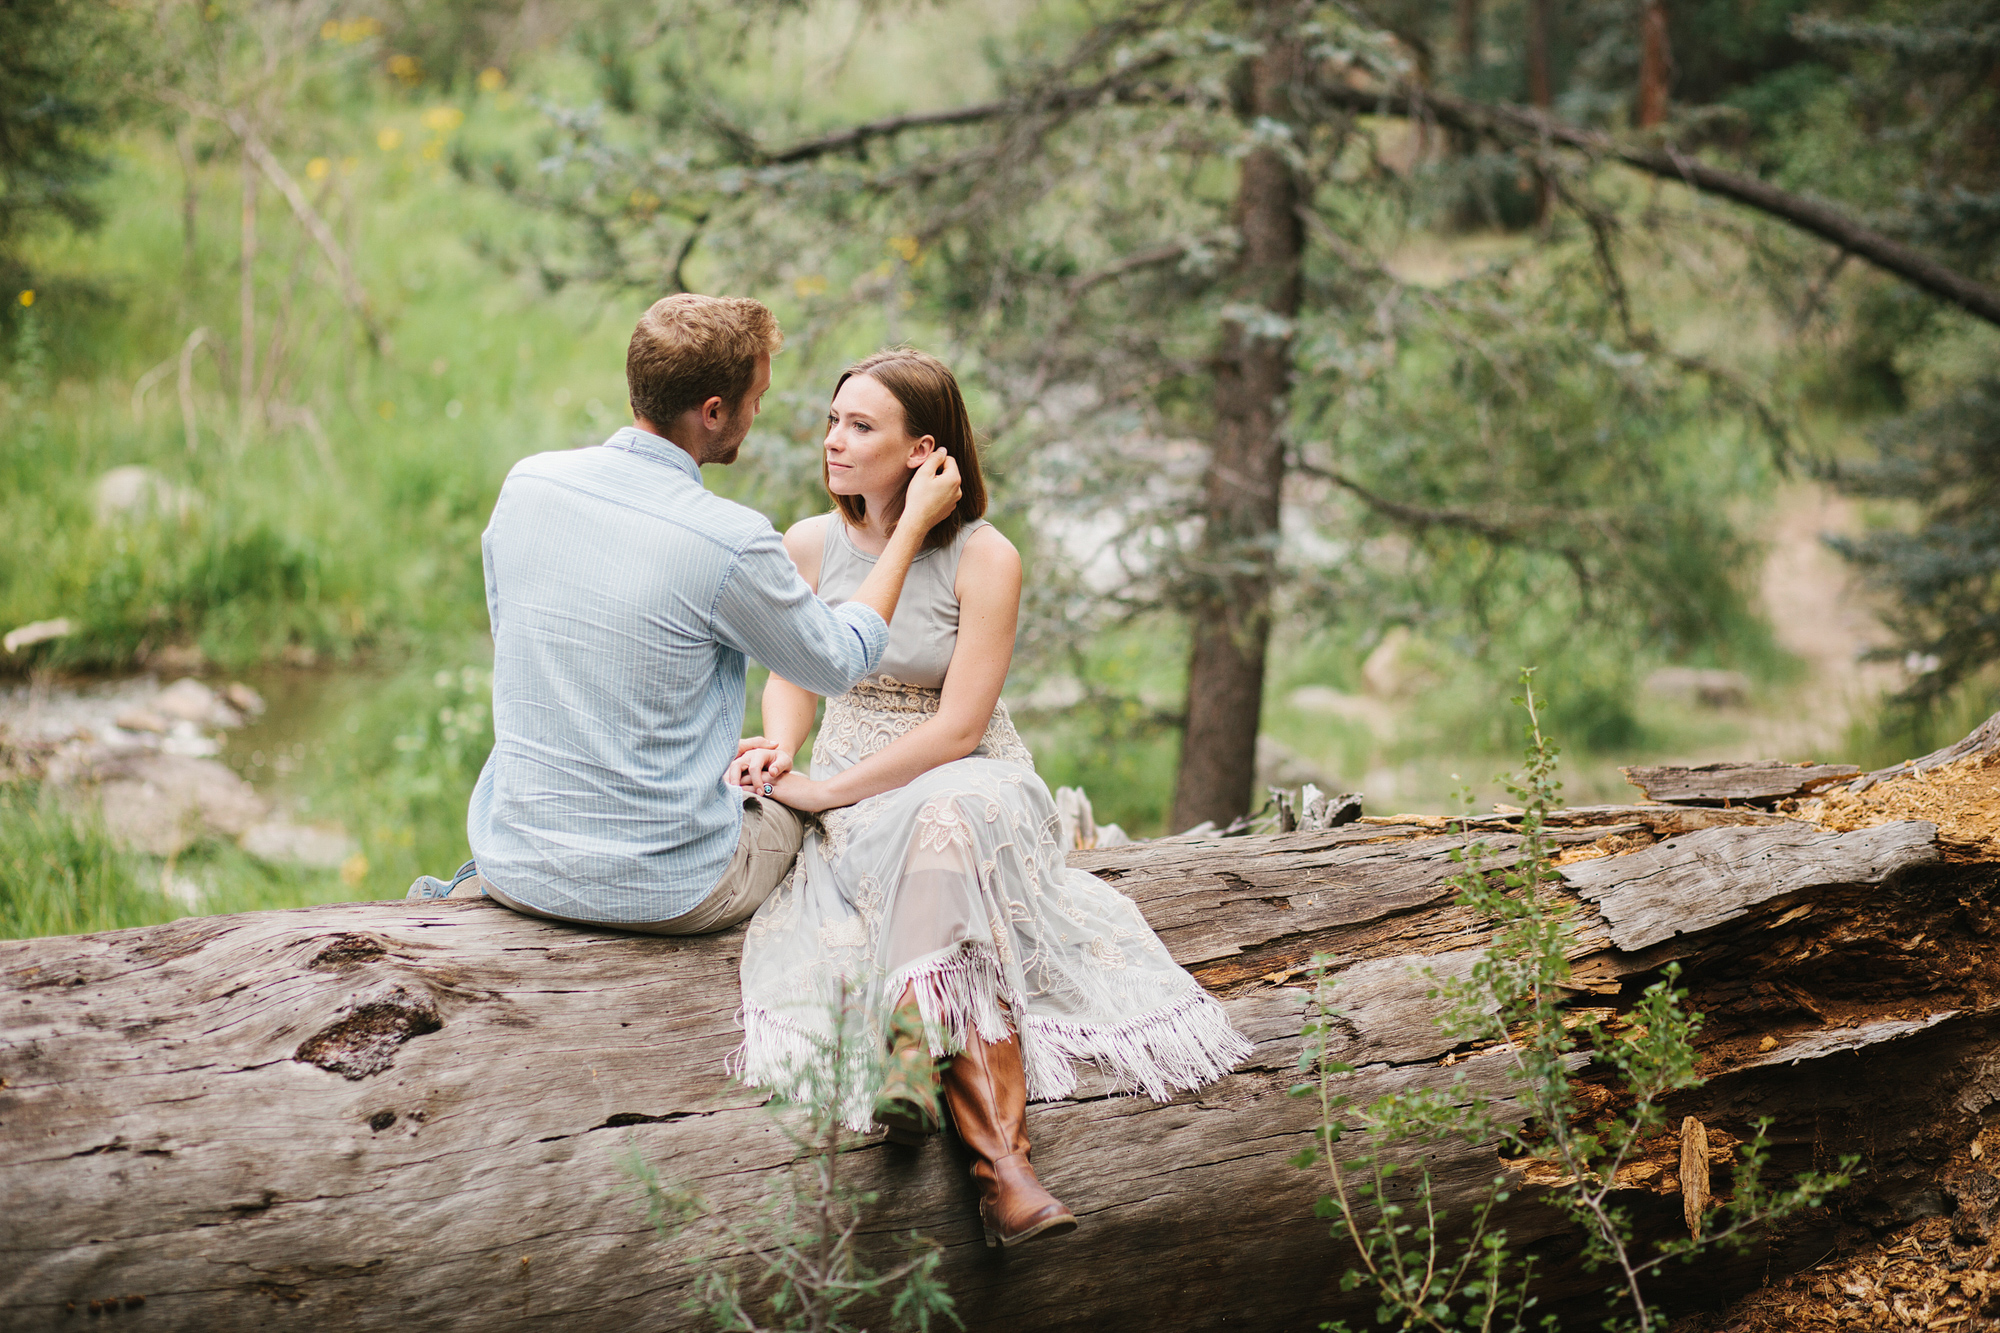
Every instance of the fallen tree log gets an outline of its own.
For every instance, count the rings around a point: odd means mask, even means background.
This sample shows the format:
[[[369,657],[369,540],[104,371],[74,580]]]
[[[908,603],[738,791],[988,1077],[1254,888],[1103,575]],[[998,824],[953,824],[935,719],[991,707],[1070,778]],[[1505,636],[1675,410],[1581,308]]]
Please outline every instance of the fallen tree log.
[[[351,1330],[434,1328],[613,1330],[699,1327],[682,1306],[707,1264],[755,1265],[700,1233],[659,1241],[639,1214],[624,1161],[634,1152],[725,1210],[751,1209],[781,1180],[791,1149],[757,1093],[728,1080],[740,933],[691,940],[637,937],[534,920],[479,902],[352,904],[181,921],[162,927],[0,944],[0,1327],[62,1328],[110,1310],[135,1327],[222,1331],[311,1322]],[[945,1141],[914,1151],[876,1143],[848,1156],[857,1177],[882,1194],[869,1220],[883,1238],[916,1229],[945,1247],[943,1272],[968,1329],[1312,1328],[1332,1316],[1368,1323],[1374,1298],[1339,1289],[1346,1256],[1311,1210],[1319,1181],[1288,1164],[1313,1129],[1309,1103],[1290,1097],[1312,955],[1336,956],[1355,1100],[1464,1077],[1504,1092],[1506,1052],[1453,1050],[1415,966],[1459,973],[1486,943],[1486,924],[1453,903],[1451,851],[1480,837],[1505,861],[1516,817],[1496,814],[1455,832],[1434,818],[1373,819],[1318,833],[1148,843],[1072,855],[1138,901],[1172,952],[1223,1000],[1258,1049],[1234,1075],[1163,1106],[1085,1080],[1076,1098],[1030,1110],[1038,1168],[1083,1220],[1074,1236],[1003,1253],[982,1247],[963,1161]],[[1865,1155],[1844,1215],[1889,1225],[1945,1206],[1935,1170],[2000,1101],[2000,858],[1911,819],[1835,831],[1756,810],[1636,805],[1562,811],[1553,823],[1581,924],[1574,1002],[1614,1008],[1676,960],[1701,1012],[1704,1085],[1672,1104],[1727,1145],[1769,1114],[1779,1172]],[[1751,1254],[1667,1273],[1669,1301],[1718,1301],[1814,1259],[1839,1217],[1801,1218]],[[1545,1271],[1544,1308],[1596,1312],[1602,1276],[1577,1271],[1575,1239],[1532,1187],[1508,1202],[1503,1222]],[[1684,1234],[1679,1139],[1628,1167],[1629,1198],[1644,1234]],[[1455,1212],[1501,1168],[1491,1144],[1426,1148],[1427,1166]]]

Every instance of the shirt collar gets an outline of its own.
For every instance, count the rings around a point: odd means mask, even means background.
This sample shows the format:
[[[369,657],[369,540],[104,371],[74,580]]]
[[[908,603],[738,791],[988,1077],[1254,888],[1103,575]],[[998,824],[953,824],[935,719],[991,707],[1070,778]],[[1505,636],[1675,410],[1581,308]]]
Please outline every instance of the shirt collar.
[[[669,440],[642,430],[635,426],[626,426],[605,441],[605,447],[620,449],[631,453],[681,470],[698,483],[702,480],[699,466],[685,450]]]

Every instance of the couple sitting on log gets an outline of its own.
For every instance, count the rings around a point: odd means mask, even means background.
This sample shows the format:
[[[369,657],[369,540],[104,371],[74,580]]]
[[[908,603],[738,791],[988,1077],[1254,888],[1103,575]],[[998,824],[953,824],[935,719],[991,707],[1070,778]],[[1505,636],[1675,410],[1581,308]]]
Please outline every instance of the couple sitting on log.
[[[744,1039],[733,1061],[745,1079],[796,1094],[824,1081],[843,1005],[859,994],[868,1039],[889,1049],[888,1080],[879,1090],[850,1079],[839,1094],[850,1127],[880,1123],[900,1143],[937,1131],[939,1094],[973,1159],[987,1244],[1009,1245],[1074,1229],[1075,1215],[1036,1181],[1024,1129],[1026,1102],[1072,1093],[1081,1061],[1159,1099],[1216,1080],[1250,1051],[1214,1001],[1170,957],[1134,905],[1102,880],[1067,867],[1055,807],[999,697],[1011,660],[1022,576],[1018,552],[983,516],[987,498],[968,412],[949,368],[924,353],[896,348],[863,359],[838,379],[827,418],[822,471],[834,508],[778,535],[762,515],[704,490],[700,465],[733,463],[759,406],[782,335],[759,302],[683,294],[658,301],[639,322],[626,357],[633,422],[598,447],[529,456],[509,472],[482,542],[494,646],[494,747],[470,800],[470,859],[451,883],[420,878],[412,898],[481,894],[537,917],[669,935],[713,933],[750,919],[741,965]],[[741,740],[746,656],[770,667],[761,735]],[[808,775],[792,767],[826,699]]]

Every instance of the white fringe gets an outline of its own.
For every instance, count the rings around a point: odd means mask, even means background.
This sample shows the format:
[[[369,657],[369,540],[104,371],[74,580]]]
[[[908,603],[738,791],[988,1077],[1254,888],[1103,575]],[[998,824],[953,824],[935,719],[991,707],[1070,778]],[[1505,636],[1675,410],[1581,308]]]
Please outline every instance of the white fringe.
[[[1029,1101],[1067,1098],[1077,1090],[1076,1064],[1088,1062],[1115,1080],[1121,1092],[1142,1092],[1162,1103],[1178,1092],[1198,1089],[1225,1075],[1252,1052],[1253,1044],[1233,1029],[1222,1006],[1190,979],[1187,991],[1173,1003],[1115,1024],[1094,1024],[1037,1016],[1021,996],[1009,994],[1003,1010],[1004,975],[991,947],[967,946],[908,967],[893,976],[881,992],[890,1006],[908,988],[914,988],[934,1057],[961,1051],[974,1033],[987,1042],[1003,1041],[1009,1033],[1008,1012],[1026,1016],[1020,1030]],[[738,1015],[746,1037],[727,1063],[732,1075],[800,1101],[828,1087],[831,1034],[814,1034],[795,1021],[747,1004]],[[863,1133],[872,1121],[875,1061],[852,1057],[838,1080],[844,1124]],[[871,1017],[866,1040],[880,1046],[879,1018]]]

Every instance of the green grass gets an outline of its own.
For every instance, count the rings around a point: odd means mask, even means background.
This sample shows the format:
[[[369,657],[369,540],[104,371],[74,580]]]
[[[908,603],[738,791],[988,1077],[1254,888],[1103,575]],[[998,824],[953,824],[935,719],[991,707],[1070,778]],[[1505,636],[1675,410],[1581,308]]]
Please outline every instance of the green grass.
[[[182,913],[170,911],[164,895],[142,884],[139,860],[118,853],[99,826],[77,822],[55,799],[33,783],[12,783],[0,787],[0,934],[10,938],[89,932],[168,920]]]
[[[0,785],[0,938],[77,934],[160,923],[195,914],[248,911],[350,900],[358,894],[338,873],[271,866],[222,840],[201,841],[170,861],[121,851],[77,801],[28,781]]]

